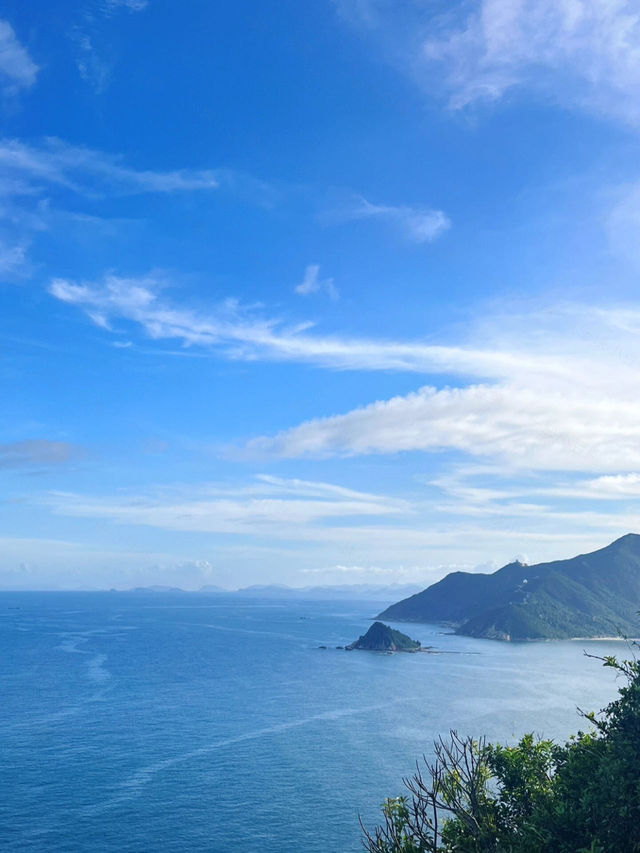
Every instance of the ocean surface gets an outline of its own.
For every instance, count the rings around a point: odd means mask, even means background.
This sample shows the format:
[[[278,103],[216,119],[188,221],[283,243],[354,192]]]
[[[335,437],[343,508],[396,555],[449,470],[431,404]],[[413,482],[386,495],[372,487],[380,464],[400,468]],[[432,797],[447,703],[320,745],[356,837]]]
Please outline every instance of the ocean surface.
[[[615,675],[582,652],[625,654],[622,643],[586,641],[510,644],[456,637],[433,625],[396,626],[443,654],[393,655],[335,650],[365,632],[381,603],[260,600],[201,594],[103,593],[0,593],[0,851],[207,851],[215,853],[350,853],[361,850],[358,816],[375,825],[383,797],[402,793],[402,777],[411,774],[418,756],[429,753],[433,738],[452,729],[507,742],[528,731],[563,739],[582,725],[575,707],[598,710],[616,696]]]

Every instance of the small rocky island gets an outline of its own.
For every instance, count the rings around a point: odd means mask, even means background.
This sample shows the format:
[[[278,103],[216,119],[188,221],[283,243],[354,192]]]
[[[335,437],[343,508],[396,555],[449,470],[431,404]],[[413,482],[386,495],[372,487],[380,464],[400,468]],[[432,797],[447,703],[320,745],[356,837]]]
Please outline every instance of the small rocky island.
[[[345,647],[348,650],[364,650],[384,652],[417,652],[423,650],[420,642],[413,640],[406,635],[386,625],[379,621],[375,621],[366,633],[356,641]]]

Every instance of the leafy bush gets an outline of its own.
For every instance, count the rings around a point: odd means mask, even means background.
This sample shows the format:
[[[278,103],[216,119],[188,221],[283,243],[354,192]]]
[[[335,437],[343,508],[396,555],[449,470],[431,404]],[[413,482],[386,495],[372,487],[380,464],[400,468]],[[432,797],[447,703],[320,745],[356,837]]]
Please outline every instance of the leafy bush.
[[[592,730],[575,734],[564,746],[526,734],[516,746],[503,746],[461,737],[452,731],[449,740],[440,739],[435,745],[435,762],[425,762],[426,774],[419,768],[405,784],[409,795],[387,799],[382,807],[383,823],[370,833],[363,825],[365,850],[371,853],[640,853],[640,663],[635,659],[620,662],[612,656],[599,659],[626,679],[617,699],[598,714],[583,714]]]

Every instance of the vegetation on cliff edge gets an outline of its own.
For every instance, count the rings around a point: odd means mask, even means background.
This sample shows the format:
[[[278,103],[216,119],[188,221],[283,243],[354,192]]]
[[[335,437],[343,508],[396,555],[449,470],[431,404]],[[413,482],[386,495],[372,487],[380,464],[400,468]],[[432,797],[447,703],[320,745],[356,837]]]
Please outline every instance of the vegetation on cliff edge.
[[[605,666],[615,668],[626,681],[617,698],[598,714],[582,714],[590,725],[590,731],[576,733],[564,746],[526,734],[514,747],[459,737],[455,732],[435,744],[435,760],[405,782],[409,795],[386,800],[383,806],[384,823],[371,833],[365,829],[364,846],[369,853],[638,853],[640,849],[640,664],[636,659],[620,662],[612,657],[601,658]]]

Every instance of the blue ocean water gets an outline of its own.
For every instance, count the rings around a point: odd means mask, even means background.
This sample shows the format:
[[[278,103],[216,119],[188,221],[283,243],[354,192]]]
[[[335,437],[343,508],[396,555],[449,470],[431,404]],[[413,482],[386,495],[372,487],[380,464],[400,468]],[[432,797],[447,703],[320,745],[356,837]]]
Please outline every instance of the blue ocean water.
[[[562,739],[581,725],[575,708],[598,709],[616,696],[615,676],[582,654],[625,653],[615,641],[508,644],[457,637],[429,625],[398,626],[410,635],[445,652],[438,655],[385,655],[335,650],[365,632],[381,603],[260,600],[202,594],[104,593],[0,593],[0,848],[4,851],[204,851],[211,853],[353,853],[361,849],[358,816],[374,825],[382,798],[402,792],[402,781],[435,737],[452,729],[505,742],[529,731]]]

